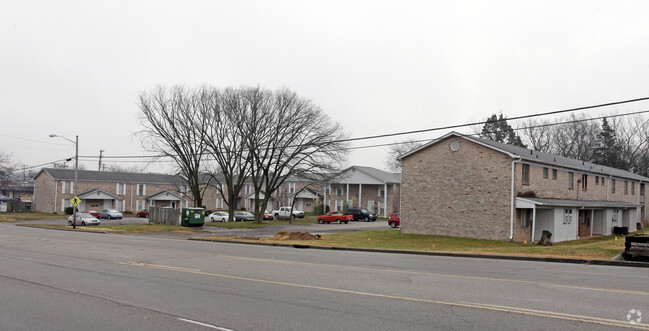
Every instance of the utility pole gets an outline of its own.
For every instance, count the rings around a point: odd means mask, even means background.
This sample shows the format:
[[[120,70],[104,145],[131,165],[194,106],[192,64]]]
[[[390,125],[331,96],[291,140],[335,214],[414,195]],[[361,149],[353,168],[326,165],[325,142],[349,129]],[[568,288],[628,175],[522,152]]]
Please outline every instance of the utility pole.
[[[104,149],[100,150],[99,160],[99,164],[98,171],[101,171],[102,169],[102,162],[103,154],[104,150],[102,150]]]

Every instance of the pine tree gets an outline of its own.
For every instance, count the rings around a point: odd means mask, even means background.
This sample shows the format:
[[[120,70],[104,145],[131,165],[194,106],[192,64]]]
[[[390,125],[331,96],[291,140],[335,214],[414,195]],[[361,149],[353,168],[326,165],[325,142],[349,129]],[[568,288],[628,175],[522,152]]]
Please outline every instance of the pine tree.
[[[626,163],[622,160],[620,152],[619,145],[617,141],[615,132],[608,123],[607,119],[603,118],[601,130],[597,138],[597,146],[593,154],[594,162],[598,164],[621,169],[626,169]]]
[[[515,133],[513,129],[507,122],[506,118],[501,113],[499,116],[495,114],[488,118],[482,129],[480,136],[483,138],[505,143],[521,147],[527,147],[521,140],[519,136]]]

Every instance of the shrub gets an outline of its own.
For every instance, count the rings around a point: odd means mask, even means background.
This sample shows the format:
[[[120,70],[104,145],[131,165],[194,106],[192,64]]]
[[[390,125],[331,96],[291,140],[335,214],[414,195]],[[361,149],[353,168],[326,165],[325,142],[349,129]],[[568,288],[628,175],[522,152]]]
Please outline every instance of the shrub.
[[[65,214],[70,215],[74,214],[73,213],[74,207],[66,207],[64,210]]]

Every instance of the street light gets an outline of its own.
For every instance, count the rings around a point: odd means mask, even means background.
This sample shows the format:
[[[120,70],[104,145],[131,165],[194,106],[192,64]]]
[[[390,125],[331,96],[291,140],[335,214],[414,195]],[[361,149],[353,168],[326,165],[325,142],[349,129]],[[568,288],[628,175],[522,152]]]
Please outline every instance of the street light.
[[[74,177],[73,192],[72,190],[73,196],[76,196],[77,185],[78,171],[78,135],[74,136],[76,137],[76,141],[74,141],[65,137],[55,134],[49,134],[49,138],[53,138],[57,137],[62,138],[74,144],[75,144],[75,170]],[[76,229],[76,220],[77,208],[78,207],[74,206],[73,213],[73,229]]]

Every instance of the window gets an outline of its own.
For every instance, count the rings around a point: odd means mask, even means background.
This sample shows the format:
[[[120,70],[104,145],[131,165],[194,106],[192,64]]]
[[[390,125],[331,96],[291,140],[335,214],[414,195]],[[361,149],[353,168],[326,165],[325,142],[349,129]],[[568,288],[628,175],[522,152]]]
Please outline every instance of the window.
[[[528,227],[531,223],[533,213],[531,209],[521,209],[521,227]]]
[[[378,191],[378,195],[379,197],[383,197],[385,196],[385,192],[384,187],[379,187]]]
[[[252,189],[251,190],[251,186],[250,184],[246,184],[245,187],[245,194],[247,195],[251,193]]]
[[[627,195],[628,193],[628,181],[624,181],[624,194]]]
[[[599,185],[599,181],[600,177],[599,176],[595,176],[596,180],[596,183],[594,184]]]
[[[65,211],[65,208],[72,207],[70,201],[70,199],[62,199],[61,207],[61,211]]]
[[[586,191],[587,189],[588,176],[586,174],[582,174],[581,185],[582,187],[582,191]]]
[[[64,194],[71,194],[73,190],[74,184],[74,182],[72,181],[63,181],[62,184],[63,185],[62,190]]]
[[[296,187],[295,183],[289,183],[289,194],[293,194],[295,193],[295,189]]]
[[[325,188],[325,193],[326,195],[330,195],[331,188],[328,186],[326,187]]]
[[[343,207],[343,200],[335,200],[335,209],[338,211],[342,211]]]
[[[566,224],[571,224],[572,222],[572,216],[573,210],[571,209],[564,209],[564,219],[563,223]]]
[[[645,185],[646,184],[642,183],[640,185],[640,195],[643,196],[645,195]]]
[[[146,184],[137,184],[137,195],[138,195],[142,196],[146,194]]]
[[[557,174],[558,170],[556,169],[552,169],[552,179],[555,180],[557,179]]]
[[[222,209],[223,207],[223,198],[217,198],[216,201],[216,208],[218,209]]]
[[[188,187],[184,185],[183,184],[180,188],[180,192],[182,196],[186,196],[188,191]]]
[[[123,200],[117,200],[116,209],[119,211],[124,211],[124,209],[125,201]]]
[[[549,176],[549,169],[547,167],[543,167],[543,178],[547,179]]]
[[[613,211],[612,220],[613,222],[617,222],[619,219],[619,211],[620,210],[616,209]]]
[[[337,185],[336,191],[336,195],[340,195],[344,194],[342,192],[342,187],[338,186]]]
[[[633,182],[629,183],[631,184],[631,195],[635,195],[635,183]]]
[[[615,179],[611,179],[611,193],[613,193],[614,194],[616,190],[616,181]]]
[[[522,184],[525,185],[529,185],[529,164],[523,164],[522,167]]]
[[[117,183],[116,186],[116,194],[119,195],[124,195],[126,190],[126,183]]]
[[[136,203],[136,210],[139,211],[145,209],[145,205],[146,205],[144,200],[137,200]]]
[[[573,172],[569,172],[568,175],[568,188],[572,190],[573,188],[574,190],[574,174]]]

